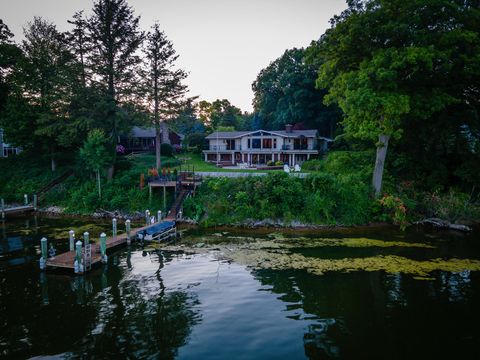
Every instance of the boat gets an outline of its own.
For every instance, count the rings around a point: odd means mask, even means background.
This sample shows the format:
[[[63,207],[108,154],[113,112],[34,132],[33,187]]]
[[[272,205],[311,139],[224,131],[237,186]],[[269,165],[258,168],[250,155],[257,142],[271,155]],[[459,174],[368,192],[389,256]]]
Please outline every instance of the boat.
[[[154,224],[142,230],[137,232],[136,235],[137,239],[143,241],[152,241],[156,240],[161,241],[176,235],[176,223],[173,221],[162,221],[162,222]]]

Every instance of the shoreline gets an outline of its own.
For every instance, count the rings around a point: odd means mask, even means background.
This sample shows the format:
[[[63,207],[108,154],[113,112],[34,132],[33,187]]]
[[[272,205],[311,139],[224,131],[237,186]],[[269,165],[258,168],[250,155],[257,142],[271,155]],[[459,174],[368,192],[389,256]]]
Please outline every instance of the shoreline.
[[[399,226],[385,222],[371,222],[366,224],[352,225],[348,225],[338,224],[334,225],[320,224],[306,224],[294,221],[290,224],[286,224],[269,219],[256,221],[246,221],[243,223],[203,226],[191,219],[184,219],[176,221],[182,228],[218,231],[225,231],[234,229],[238,231],[245,230],[257,230],[261,232],[269,232],[276,230],[287,232],[344,231],[349,231],[365,229],[392,228],[399,230]],[[67,218],[81,218],[87,220],[102,220],[115,218],[123,220],[129,219],[135,221],[144,219],[144,214],[138,212],[129,214],[118,210],[112,211],[101,210],[90,214],[66,213],[62,208],[55,206],[38,209],[37,213],[43,216],[56,218],[60,217]],[[444,223],[452,225],[452,227],[444,227],[436,226],[424,220],[409,223],[408,228],[416,227],[429,228],[440,230],[463,232],[469,232],[480,226],[480,221],[472,222],[450,223],[444,220]]]

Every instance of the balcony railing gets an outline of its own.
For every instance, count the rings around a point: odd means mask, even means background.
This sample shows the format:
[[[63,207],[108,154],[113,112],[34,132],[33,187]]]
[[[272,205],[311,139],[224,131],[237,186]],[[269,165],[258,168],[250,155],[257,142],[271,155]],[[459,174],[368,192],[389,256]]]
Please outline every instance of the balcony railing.
[[[300,144],[302,145],[284,145],[282,146],[282,150],[315,150],[317,149],[313,146],[306,145]]]
[[[206,146],[204,150],[215,151],[237,151],[242,150],[242,149],[241,145],[234,146],[224,145],[209,145],[211,146]]]

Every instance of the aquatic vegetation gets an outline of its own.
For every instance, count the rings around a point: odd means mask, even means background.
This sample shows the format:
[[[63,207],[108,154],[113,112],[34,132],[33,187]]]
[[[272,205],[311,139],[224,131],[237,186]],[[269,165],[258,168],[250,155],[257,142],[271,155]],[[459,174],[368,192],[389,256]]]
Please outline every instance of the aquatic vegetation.
[[[433,271],[461,272],[465,270],[480,271],[480,260],[460,259],[455,258],[446,260],[442,259],[434,259],[423,261],[414,260],[403,257],[391,255],[381,255],[373,257],[361,258],[325,259],[306,257],[300,254],[294,254],[287,252],[257,251],[243,250],[239,249],[236,251],[232,251],[229,255],[234,261],[259,269],[266,269],[281,270],[292,269],[305,270],[317,275],[322,275],[328,272],[344,272],[346,273],[356,271],[384,271],[388,273],[402,273],[424,278],[430,277]]]

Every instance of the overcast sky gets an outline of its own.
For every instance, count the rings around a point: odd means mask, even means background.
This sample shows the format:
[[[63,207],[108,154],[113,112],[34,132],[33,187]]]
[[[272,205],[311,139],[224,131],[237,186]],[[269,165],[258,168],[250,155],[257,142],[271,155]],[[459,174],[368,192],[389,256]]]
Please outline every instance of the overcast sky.
[[[345,0],[128,0],[129,4],[134,8],[136,14],[141,16],[141,26],[145,31],[157,20],[180,55],[178,64],[190,73],[187,82],[190,88],[190,94],[209,101],[224,97],[243,110],[252,110],[253,93],[250,86],[260,71],[290,48],[307,46],[313,39],[317,39],[329,26],[328,20],[334,15],[338,14],[346,7]],[[69,30],[68,20],[76,10],[85,10],[87,16],[91,11],[93,0],[0,0],[0,17],[7,24],[18,40],[22,39],[22,27],[36,15],[41,16],[55,23],[60,31]]]

